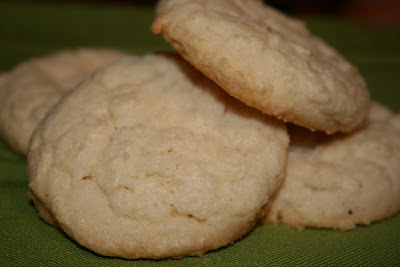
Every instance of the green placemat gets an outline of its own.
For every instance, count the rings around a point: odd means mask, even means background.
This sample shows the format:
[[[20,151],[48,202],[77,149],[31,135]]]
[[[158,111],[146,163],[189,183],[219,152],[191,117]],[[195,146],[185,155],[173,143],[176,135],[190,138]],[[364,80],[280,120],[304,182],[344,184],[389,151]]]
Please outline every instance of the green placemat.
[[[279,226],[258,226],[249,234],[231,246],[206,254],[203,258],[189,257],[179,260],[126,260],[99,256],[82,247],[68,237],[61,231],[45,223],[39,219],[33,206],[27,196],[26,159],[13,153],[5,144],[0,142],[0,266],[256,266],[400,266],[400,215],[367,227],[359,227],[352,231],[344,232],[325,230],[309,230],[299,231]],[[142,54],[158,50],[171,50],[170,46],[165,43],[160,36],[153,36],[149,29],[153,16],[153,11],[148,8],[127,6],[119,7],[98,7],[77,5],[23,4],[12,2],[0,2],[0,71],[8,70],[22,60],[65,48],[88,46],[107,47],[120,49],[133,53]],[[400,111],[400,31],[365,28],[335,19],[319,18],[306,18],[312,31],[333,45],[358,67],[369,85],[372,97],[396,111]]]

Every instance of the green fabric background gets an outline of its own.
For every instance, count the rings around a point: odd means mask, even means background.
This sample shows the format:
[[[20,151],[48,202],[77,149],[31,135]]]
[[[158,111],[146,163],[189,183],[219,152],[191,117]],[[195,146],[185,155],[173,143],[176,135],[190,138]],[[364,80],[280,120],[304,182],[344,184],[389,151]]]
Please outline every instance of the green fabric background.
[[[354,230],[346,232],[323,230],[309,230],[299,231],[279,226],[258,226],[245,237],[228,247],[206,254],[203,258],[189,257],[179,260],[126,260],[99,256],[82,247],[68,237],[61,231],[45,223],[38,218],[34,207],[27,196],[26,160],[12,152],[5,144],[0,142],[0,266],[400,266],[400,215],[367,227],[359,227]],[[0,4],[0,71],[6,71],[25,59],[65,48],[88,46],[112,47],[139,54],[160,50],[172,50],[159,36],[153,36],[149,29],[153,16],[153,10],[141,7],[94,7],[78,5],[22,4],[3,0]],[[387,105],[395,111],[400,111],[400,29],[384,29],[363,27],[332,18],[306,18],[311,30],[336,48],[358,67],[368,83],[373,98]]]

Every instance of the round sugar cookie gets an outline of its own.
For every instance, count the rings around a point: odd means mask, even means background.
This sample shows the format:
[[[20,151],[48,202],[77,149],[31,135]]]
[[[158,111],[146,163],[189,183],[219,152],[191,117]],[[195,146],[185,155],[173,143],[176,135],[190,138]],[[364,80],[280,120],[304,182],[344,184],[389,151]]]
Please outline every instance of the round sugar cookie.
[[[11,148],[22,155],[26,155],[31,134],[50,108],[54,106],[64,94],[71,90],[78,83],[96,69],[110,63],[124,55],[118,51],[103,49],[78,49],[76,50],[64,50],[42,57],[32,59],[22,63],[11,71],[5,74],[4,80],[0,78],[0,138],[7,142]]]
[[[84,246],[102,255],[130,258],[147,258],[182,257],[188,255],[199,255],[229,244],[249,231],[259,218],[259,211],[279,186],[283,178],[289,140],[285,127],[281,121],[266,116],[231,97],[215,84],[176,55],[148,55],[143,57],[127,57],[104,69],[88,79],[57,104],[40,124],[33,135],[28,155],[28,171],[30,194],[38,206],[39,212],[50,223],[57,224],[71,237]]]
[[[313,130],[320,130],[331,134],[337,131],[348,132],[358,127],[367,116],[370,100],[366,84],[356,68],[348,62],[332,48],[319,39],[311,35],[302,22],[288,17],[265,5],[261,1],[247,0],[161,0],[157,7],[156,18],[152,26],[153,33],[162,33],[166,41],[172,44],[182,56],[207,76],[217,83],[230,94],[241,101],[266,113]]]
[[[374,103],[371,109],[367,124],[362,128],[352,134],[328,136],[318,133],[313,133],[301,127],[289,128],[289,133],[292,140],[289,150],[287,170],[287,174],[282,186],[265,211],[263,222],[276,224],[281,223],[287,226],[299,228],[308,227],[329,228],[347,230],[354,228],[357,224],[366,225],[386,218],[400,211],[400,115],[395,115],[381,105]]]

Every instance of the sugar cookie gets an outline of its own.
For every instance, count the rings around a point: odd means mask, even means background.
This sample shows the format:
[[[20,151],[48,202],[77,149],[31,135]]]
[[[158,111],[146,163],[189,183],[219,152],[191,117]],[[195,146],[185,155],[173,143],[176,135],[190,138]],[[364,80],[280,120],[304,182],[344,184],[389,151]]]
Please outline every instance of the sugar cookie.
[[[153,33],[162,33],[166,41],[172,44],[182,56],[207,76],[216,82],[231,95],[250,106],[254,107],[265,113],[308,128],[332,133],[337,131],[348,132],[360,126],[368,114],[370,100],[366,85],[358,70],[328,45],[321,40],[311,35],[302,22],[288,17],[265,5],[261,1],[239,0],[161,0],[157,7],[156,18],[152,26]]]
[[[283,123],[246,106],[228,95],[215,84],[176,55],[148,55],[143,57],[127,57],[92,76],[56,105],[37,128],[33,136],[28,156],[29,189],[36,203],[40,203],[39,211],[50,223],[57,224],[70,236],[84,246],[100,254],[128,258],[147,258],[182,257],[188,255],[201,255],[207,251],[227,245],[243,235],[256,223],[260,210],[282,181],[289,140]]]
[[[346,230],[354,228],[357,224],[368,225],[372,222],[384,219],[400,211],[400,115],[395,115],[381,105],[374,103],[371,109],[367,125],[352,134],[329,136],[318,133],[312,133],[303,128],[297,127],[291,128],[289,132],[292,140],[289,151],[287,173],[285,180],[263,219],[265,223],[282,223],[287,226],[299,228],[308,227],[319,227]]]
[[[47,112],[60,98],[74,87],[80,81],[96,69],[113,61],[122,56],[122,53],[113,50],[99,49],[79,49],[77,50],[66,50],[51,54],[43,57],[32,59],[19,65],[13,70],[8,73],[4,74],[5,78],[2,82],[0,78],[0,137],[9,144],[11,148],[22,155],[26,155],[30,137],[37,125]]]

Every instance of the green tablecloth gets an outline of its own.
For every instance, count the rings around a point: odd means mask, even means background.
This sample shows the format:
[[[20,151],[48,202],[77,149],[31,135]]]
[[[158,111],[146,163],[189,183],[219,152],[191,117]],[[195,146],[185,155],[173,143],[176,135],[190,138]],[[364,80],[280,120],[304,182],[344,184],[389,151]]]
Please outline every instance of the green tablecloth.
[[[26,159],[13,153],[5,144],[0,142],[0,266],[115,266],[296,266],[400,266],[400,215],[367,227],[359,227],[352,231],[344,232],[325,230],[309,230],[299,231],[279,226],[259,226],[246,236],[231,246],[206,254],[203,258],[189,257],[179,260],[126,260],[99,256],[82,247],[65,235],[62,231],[47,224],[38,218],[34,207],[27,197]],[[154,12],[148,8],[127,6],[117,7],[95,7],[76,5],[61,6],[61,5],[20,4],[13,2],[0,2],[0,71],[6,71],[22,60],[64,48],[88,46],[96,46],[116,48],[139,54],[160,50],[172,50],[159,36],[153,36],[149,29]],[[387,105],[395,111],[400,111],[400,31],[368,28],[354,25],[340,20],[324,18],[306,18],[312,31],[333,45],[358,67],[368,83],[373,98]]]

